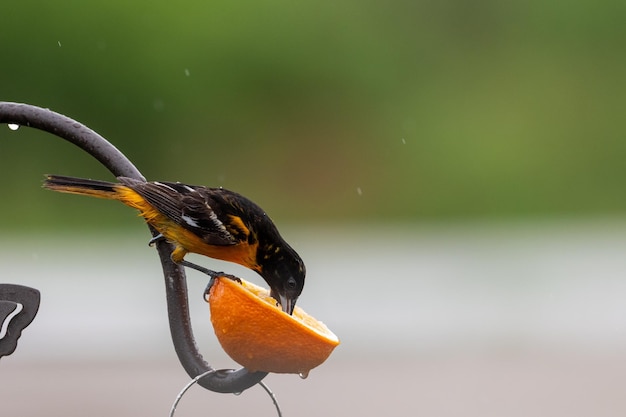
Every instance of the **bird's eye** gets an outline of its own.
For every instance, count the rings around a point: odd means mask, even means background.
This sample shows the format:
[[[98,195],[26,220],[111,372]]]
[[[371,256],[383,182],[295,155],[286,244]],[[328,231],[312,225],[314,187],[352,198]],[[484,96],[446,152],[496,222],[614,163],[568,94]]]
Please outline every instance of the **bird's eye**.
[[[297,285],[297,284],[296,280],[292,277],[287,280],[287,287],[290,289],[295,289]]]

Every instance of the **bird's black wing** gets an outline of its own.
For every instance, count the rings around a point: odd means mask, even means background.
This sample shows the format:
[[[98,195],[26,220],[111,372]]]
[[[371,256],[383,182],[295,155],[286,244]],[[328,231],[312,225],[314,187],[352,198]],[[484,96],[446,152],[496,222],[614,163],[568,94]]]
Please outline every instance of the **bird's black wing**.
[[[120,182],[132,189],[140,195],[157,210],[176,223],[197,235],[210,245],[232,245],[237,243],[237,239],[226,229],[223,223],[209,203],[211,199],[211,190],[205,187],[186,185],[181,183],[161,182],[146,182],[120,177]]]

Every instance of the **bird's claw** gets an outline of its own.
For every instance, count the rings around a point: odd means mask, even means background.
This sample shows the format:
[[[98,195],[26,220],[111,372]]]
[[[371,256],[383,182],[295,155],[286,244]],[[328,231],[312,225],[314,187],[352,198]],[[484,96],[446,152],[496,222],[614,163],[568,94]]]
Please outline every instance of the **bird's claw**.
[[[230,279],[231,280],[238,282],[240,285],[242,282],[242,281],[239,277],[221,272],[218,275],[218,276]]]
[[[241,279],[233,275],[224,273],[225,272],[221,272],[209,271],[213,273],[208,275],[211,277],[203,293],[203,297],[206,302],[208,302],[208,296],[213,285],[214,285],[215,281],[218,277],[223,277],[237,282],[240,284],[242,283]]]
[[[148,246],[152,247],[155,243],[165,239],[164,235],[160,233],[149,240],[148,245]]]

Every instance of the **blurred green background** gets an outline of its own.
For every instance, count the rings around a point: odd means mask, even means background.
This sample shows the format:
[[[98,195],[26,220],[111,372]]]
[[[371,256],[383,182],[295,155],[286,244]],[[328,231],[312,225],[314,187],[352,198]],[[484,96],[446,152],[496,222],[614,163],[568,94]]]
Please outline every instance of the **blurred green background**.
[[[607,1],[546,2],[542,1],[369,1],[295,2],[270,0],[261,2],[202,1],[158,2],[106,0],[53,2],[35,1],[5,2],[0,17],[2,53],[0,100],[23,102],[53,109],[78,120],[102,134],[127,154],[148,178],[232,188],[260,203],[279,223],[439,221],[597,216],[622,216],[626,211],[626,139],[626,53],[626,3]],[[81,224],[106,225],[137,222],[123,207],[76,197],[46,194],[38,188],[44,172],[106,179],[112,177],[89,157],[47,134],[23,128],[14,133],[5,127],[0,130],[1,175],[4,179],[1,215],[14,220],[4,227],[36,228],[67,224],[82,216]]]
[[[21,0],[3,2],[0,8],[0,101],[18,101],[49,108],[83,122],[118,146],[148,178],[231,188],[253,199],[267,211],[306,261],[308,277],[300,305],[330,326],[342,340],[339,350],[306,381],[280,376],[268,377],[287,415],[391,415],[484,416],[626,416],[622,384],[626,373],[626,258],[626,1],[465,0],[203,1],[156,2],[108,0],[56,2]],[[188,379],[177,363],[169,341],[159,269],[143,222],[123,204],[44,191],[40,187],[45,172],[112,180],[111,175],[88,155],[51,135],[23,127],[15,132],[0,124],[0,217],[0,261],[3,279],[41,289],[42,311],[20,340],[20,350],[1,365],[0,394],[4,414],[24,416],[131,416],[164,414]],[[201,352],[221,369],[226,361],[212,335],[203,293],[207,280],[193,271],[188,281],[192,316]],[[270,401],[231,396],[209,397],[197,387],[193,415],[206,415],[207,400],[218,415],[260,415]],[[224,270],[246,278],[255,273],[227,265]],[[247,412],[233,412],[232,403],[245,404]],[[58,231],[74,232],[65,241]]]

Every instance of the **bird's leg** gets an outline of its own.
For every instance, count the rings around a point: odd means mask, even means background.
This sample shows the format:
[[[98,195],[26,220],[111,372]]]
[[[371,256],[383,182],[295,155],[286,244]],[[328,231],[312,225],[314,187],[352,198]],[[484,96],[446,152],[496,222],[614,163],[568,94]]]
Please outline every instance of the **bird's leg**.
[[[237,281],[241,283],[240,279],[232,275],[221,272],[217,272],[198,265],[184,260],[184,256],[188,253],[182,246],[177,246],[172,252],[170,256],[171,260],[175,263],[182,266],[191,268],[208,275],[210,278],[208,289],[212,286],[216,278],[221,276]]]
[[[217,272],[187,261],[186,262],[184,259],[177,262],[176,263],[183,266],[191,268],[208,275],[210,278],[204,293],[205,300],[206,300],[206,296],[213,285],[216,278],[220,277],[224,277],[241,283],[241,279],[233,275],[222,272]]]
[[[218,276],[222,276],[226,275],[222,272],[218,272],[211,270],[190,262],[183,260],[179,260],[181,261],[176,262],[177,264],[194,269],[198,271],[208,275],[213,279],[217,278]]]
[[[151,239],[149,240],[148,244],[150,247],[154,245],[155,243],[160,241],[165,240],[165,236],[163,234],[159,233],[159,234],[155,236]]]

